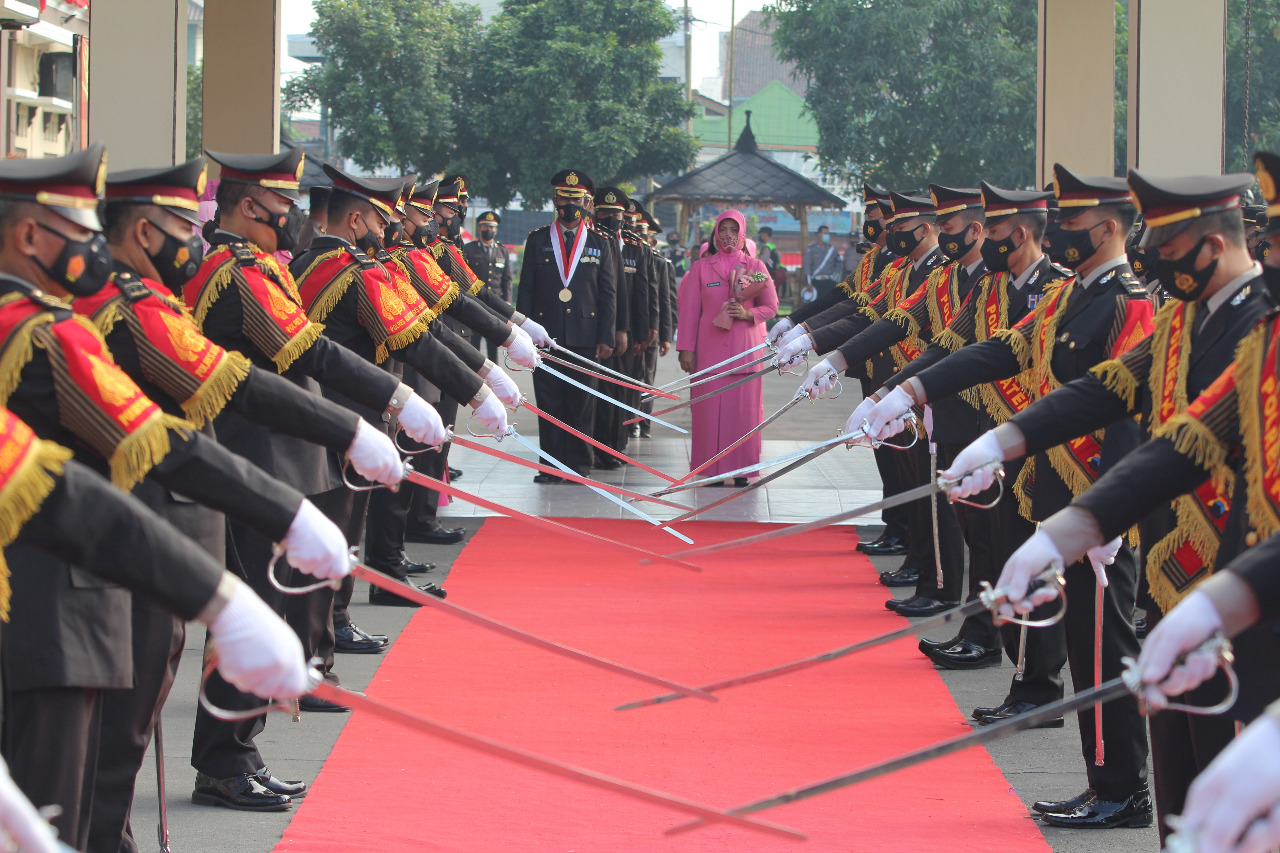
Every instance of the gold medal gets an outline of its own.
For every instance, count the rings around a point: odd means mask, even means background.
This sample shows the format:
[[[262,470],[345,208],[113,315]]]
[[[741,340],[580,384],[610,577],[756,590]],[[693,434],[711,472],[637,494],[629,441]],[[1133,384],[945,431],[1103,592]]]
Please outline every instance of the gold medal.
[[[570,302],[573,296],[572,291],[568,288],[564,288],[559,292],[558,296],[561,302]]]

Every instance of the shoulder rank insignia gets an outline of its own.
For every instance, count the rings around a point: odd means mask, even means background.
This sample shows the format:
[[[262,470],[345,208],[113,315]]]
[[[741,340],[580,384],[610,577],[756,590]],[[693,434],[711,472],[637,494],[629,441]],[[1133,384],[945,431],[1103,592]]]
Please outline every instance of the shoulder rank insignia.
[[[1059,273],[1061,277],[1066,278],[1075,275],[1073,271],[1050,260],[1050,266],[1055,272]]]
[[[257,265],[257,258],[255,254],[247,244],[243,243],[229,243],[228,245],[235,257],[239,266],[244,267],[252,267]]]
[[[137,302],[151,295],[151,291],[138,276],[131,273],[118,273],[113,280],[129,302]]]
[[[1245,285],[1231,300],[1229,304],[1233,307],[1237,307],[1243,303],[1252,291],[1252,284]]]
[[[362,269],[371,269],[379,265],[358,248],[352,247],[349,252],[355,260],[359,263]]]
[[[1133,273],[1126,269],[1121,271],[1119,275],[1120,281],[1129,295],[1138,298],[1149,298],[1149,294],[1144,286],[1136,277]]]

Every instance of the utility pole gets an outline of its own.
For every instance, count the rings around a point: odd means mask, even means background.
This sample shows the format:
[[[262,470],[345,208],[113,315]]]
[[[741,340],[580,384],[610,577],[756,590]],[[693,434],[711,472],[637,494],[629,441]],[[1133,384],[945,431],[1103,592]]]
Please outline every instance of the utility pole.
[[[731,20],[729,32],[728,59],[728,131],[727,148],[732,149],[734,143],[733,134],[734,69],[734,57],[736,29],[736,0],[731,0]]]
[[[691,18],[688,0],[685,0],[683,16],[684,38],[684,57],[686,88],[686,98],[691,104],[693,100],[693,90],[691,77],[692,73],[691,38]],[[691,136],[693,132],[693,121],[692,116],[686,121],[686,130]]]

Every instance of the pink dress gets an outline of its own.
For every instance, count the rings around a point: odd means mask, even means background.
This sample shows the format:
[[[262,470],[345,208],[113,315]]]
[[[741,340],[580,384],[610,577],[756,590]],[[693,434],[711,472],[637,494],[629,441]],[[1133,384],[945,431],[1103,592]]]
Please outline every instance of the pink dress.
[[[753,316],[753,321],[734,319],[731,328],[724,330],[712,323],[728,296],[729,283],[718,269],[713,255],[696,261],[680,283],[677,350],[695,352],[696,370],[712,365],[763,342],[766,321],[776,315],[779,303],[775,287],[771,280],[753,297],[742,302]],[[762,382],[757,379],[691,407],[692,423],[691,467],[696,467],[758,425],[764,418]],[[708,477],[758,462],[761,454],[761,436],[757,434],[702,472],[698,477]],[[724,378],[694,386],[694,396],[700,396],[742,378],[731,373]],[[762,261],[747,257],[742,264],[748,275],[757,271],[769,276]],[[758,366],[737,369],[736,374],[749,373],[759,370]],[[763,353],[758,352],[739,361],[744,364]]]

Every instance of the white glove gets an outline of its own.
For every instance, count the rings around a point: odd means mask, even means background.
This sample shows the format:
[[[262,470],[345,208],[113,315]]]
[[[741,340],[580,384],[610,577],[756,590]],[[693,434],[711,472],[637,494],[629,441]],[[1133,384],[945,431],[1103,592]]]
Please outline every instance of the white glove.
[[[807,333],[802,332],[798,335],[783,342],[779,349],[777,358],[781,362],[788,362],[809,351],[815,349],[814,339]]]
[[[815,366],[811,368],[797,395],[804,394],[812,399],[827,394],[834,386],[838,378],[836,371],[827,359],[824,359]]]
[[[395,485],[403,478],[403,464],[395,447],[386,434],[361,419],[359,423],[356,435],[346,455],[357,472],[365,479],[387,485]]]
[[[486,375],[485,380],[495,394],[506,406],[514,408],[518,405],[521,399],[521,393],[512,379],[495,364]]]
[[[436,409],[415,393],[411,395],[398,415],[399,424],[414,441],[430,446],[439,446],[447,440],[445,427]]]
[[[510,359],[524,368],[531,370],[536,369],[539,363],[537,353],[530,336],[522,331],[517,327],[513,327],[513,332],[506,345]]]
[[[290,700],[308,693],[308,674],[301,644],[296,633],[243,582],[236,580],[234,590],[229,601],[209,626],[210,644],[218,659],[218,670],[227,681],[241,691],[251,693],[265,699]]]
[[[906,418],[914,404],[914,399],[898,385],[873,407],[867,417],[870,426],[869,435],[877,441],[882,441],[906,429]]]
[[[1265,853],[1280,847],[1280,721],[1267,713],[1251,724],[1217,756],[1190,786],[1178,828],[1195,837],[1197,853]]]
[[[485,428],[495,436],[502,436],[507,431],[507,422],[506,411],[497,395],[494,393],[489,395],[478,405],[474,407],[474,416],[481,421]]]
[[[295,516],[283,541],[289,565],[305,573],[322,580],[342,578],[351,572],[346,538],[333,522],[308,500],[304,500]]]
[[[1099,586],[1105,588],[1109,585],[1109,582],[1105,567],[1113,564],[1123,541],[1122,537],[1118,537],[1110,542],[1090,548],[1087,552]]]
[[[783,318],[776,323],[769,332],[767,336],[768,342],[776,345],[795,325],[790,318]]]
[[[3,832],[0,837],[6,836],[14,842],[23,853],[58,853],[59,846],[56,842],[56,832],[38,813],[36,809],[14,783],[3,760],[0,758],[0,828]]]
[[[545,348],[551,348],[554,343],[544,327],[530,318],[526,318],[518,327],[529,336],[533,343],[537,346]]]
[[[948,480],[961,480],[948,489],[948,496],[950,500],[969,497],[985,490],[991,486],[995,479],[997,468],[982,468],[1002,461],[1003,455],[999,442],[992,431],[986,431],[956,456],[950,468],[939,472],[939,476]]]
[[[1003,569],[996,586],[1008,594],[1007,600],[998,606],[998,615],[1006,620],[1013,615],[1014,611],[1025,614],[1040,605],[1057,597],[1060,587],[1056,584],[1047,584],[1028,596],[1027,589],[1031,581],[1055,563],[1061,564],[1064,558],[1049,535],[1038,529],[1009,559]]]
[[[877,402],[872,396],[866,396],[855,409],[846,422],[844,429],[844,433],[851,433],[861,428],[863,423],[867,418]]]
[[[1210,597],[1199,590],[1192,592],[1158,622],[1145,641],[1138,661],[1144,684],[1143,698],[1150,707],[1157,710],[1167,707],[1169,696],[1178,696],[1208,680],[1217,668],[1217,658],[1211,653],[1194,651],[1224,625]],[[1188,656],[1182,664],[1176,665],[1177,659],[1184,654]]]

